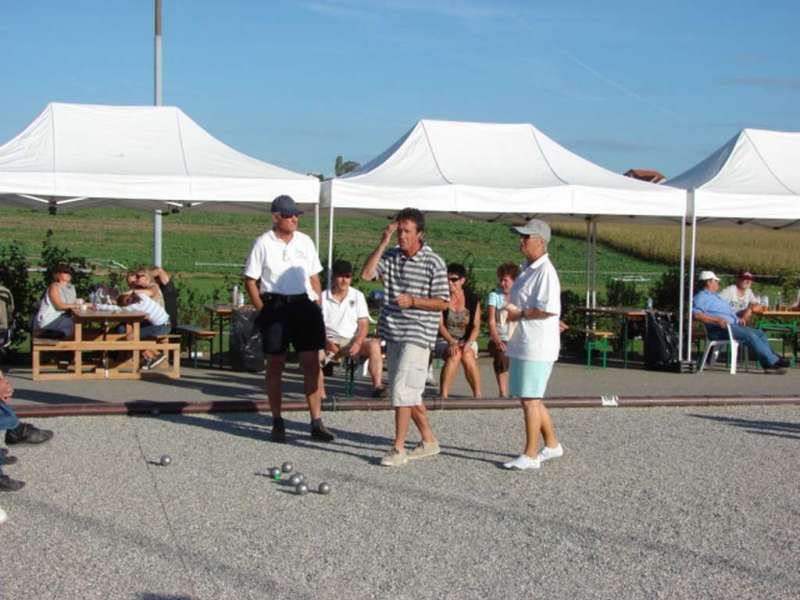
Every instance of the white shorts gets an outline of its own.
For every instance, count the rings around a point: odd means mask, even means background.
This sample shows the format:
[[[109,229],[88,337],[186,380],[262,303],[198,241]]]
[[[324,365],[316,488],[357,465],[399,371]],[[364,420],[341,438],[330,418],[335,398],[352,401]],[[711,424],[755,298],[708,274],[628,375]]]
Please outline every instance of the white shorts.
[[[430,349],[415,344],[405,343],[387,342],[386,353],[388,364],[388,382],[390,390],[390,396],[393,407],[405,407],[418,406],[422,404],[422,396],[425,389],[430,355]]]

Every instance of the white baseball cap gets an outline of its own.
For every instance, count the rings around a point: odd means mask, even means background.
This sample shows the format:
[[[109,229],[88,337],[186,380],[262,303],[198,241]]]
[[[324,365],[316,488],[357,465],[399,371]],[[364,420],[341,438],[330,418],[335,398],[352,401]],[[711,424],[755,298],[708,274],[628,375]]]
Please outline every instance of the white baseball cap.
[[[700,281],[704,281],[713,280],[720,281],[713,271],[705,270],[700,272],[699,279]]]
[[[551,231],[549,225],[545,222],[535,218],[530,220],[523,226],[513,226],[511,230],[520,235],[529,235],[542,238],[545,242],[549,242],[551,238]]]

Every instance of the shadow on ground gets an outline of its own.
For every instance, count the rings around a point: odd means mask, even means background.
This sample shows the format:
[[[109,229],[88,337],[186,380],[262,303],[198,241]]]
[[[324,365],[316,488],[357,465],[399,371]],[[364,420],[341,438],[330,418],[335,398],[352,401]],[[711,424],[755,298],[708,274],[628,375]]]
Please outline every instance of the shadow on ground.
[[[743,429],[748,432],[753,434],[800,440],[800,422],[796,423],[781,421],[774,421],[756,420],[710,415],[690,414],[691,417],[714,421],[731,426]]]

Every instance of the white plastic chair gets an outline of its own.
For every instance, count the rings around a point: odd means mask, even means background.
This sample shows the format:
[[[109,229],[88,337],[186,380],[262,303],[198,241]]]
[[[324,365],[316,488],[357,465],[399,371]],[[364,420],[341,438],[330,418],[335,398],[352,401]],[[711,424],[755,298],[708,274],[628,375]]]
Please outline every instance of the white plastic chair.
[[[711,359],[710,363],[712,366],[718,357],[721,348],[729,345],[730,374],[736,374],[738,355],[738,351],[740,343],[735,340],[729,323],[727,323],[726,328],[728,335],[728,340],[711,340],[709,337],[698,369],[698,373],[702,372],[710,355]],[[706,326],[706,333],[708,337],[708,329]]]

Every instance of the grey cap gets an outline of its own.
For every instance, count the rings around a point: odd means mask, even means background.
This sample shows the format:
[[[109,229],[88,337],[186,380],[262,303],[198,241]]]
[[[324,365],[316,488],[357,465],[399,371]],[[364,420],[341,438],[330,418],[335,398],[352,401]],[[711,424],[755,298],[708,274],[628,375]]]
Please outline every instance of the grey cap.
[[[273,200],[271,206],[271,213],[279,213],[283,215],[299,215],[303,214],[303,211],[299,209],[293,198],[287,195],[280,195]]]
[[[551,231],[550,226],[545,222],[535,218],[530,220],[523,226],[516,226],[512,227],[512,231],[513,231],[520,235],[528,235],[542,238],[545,242],[549,242],[551,238]]]

